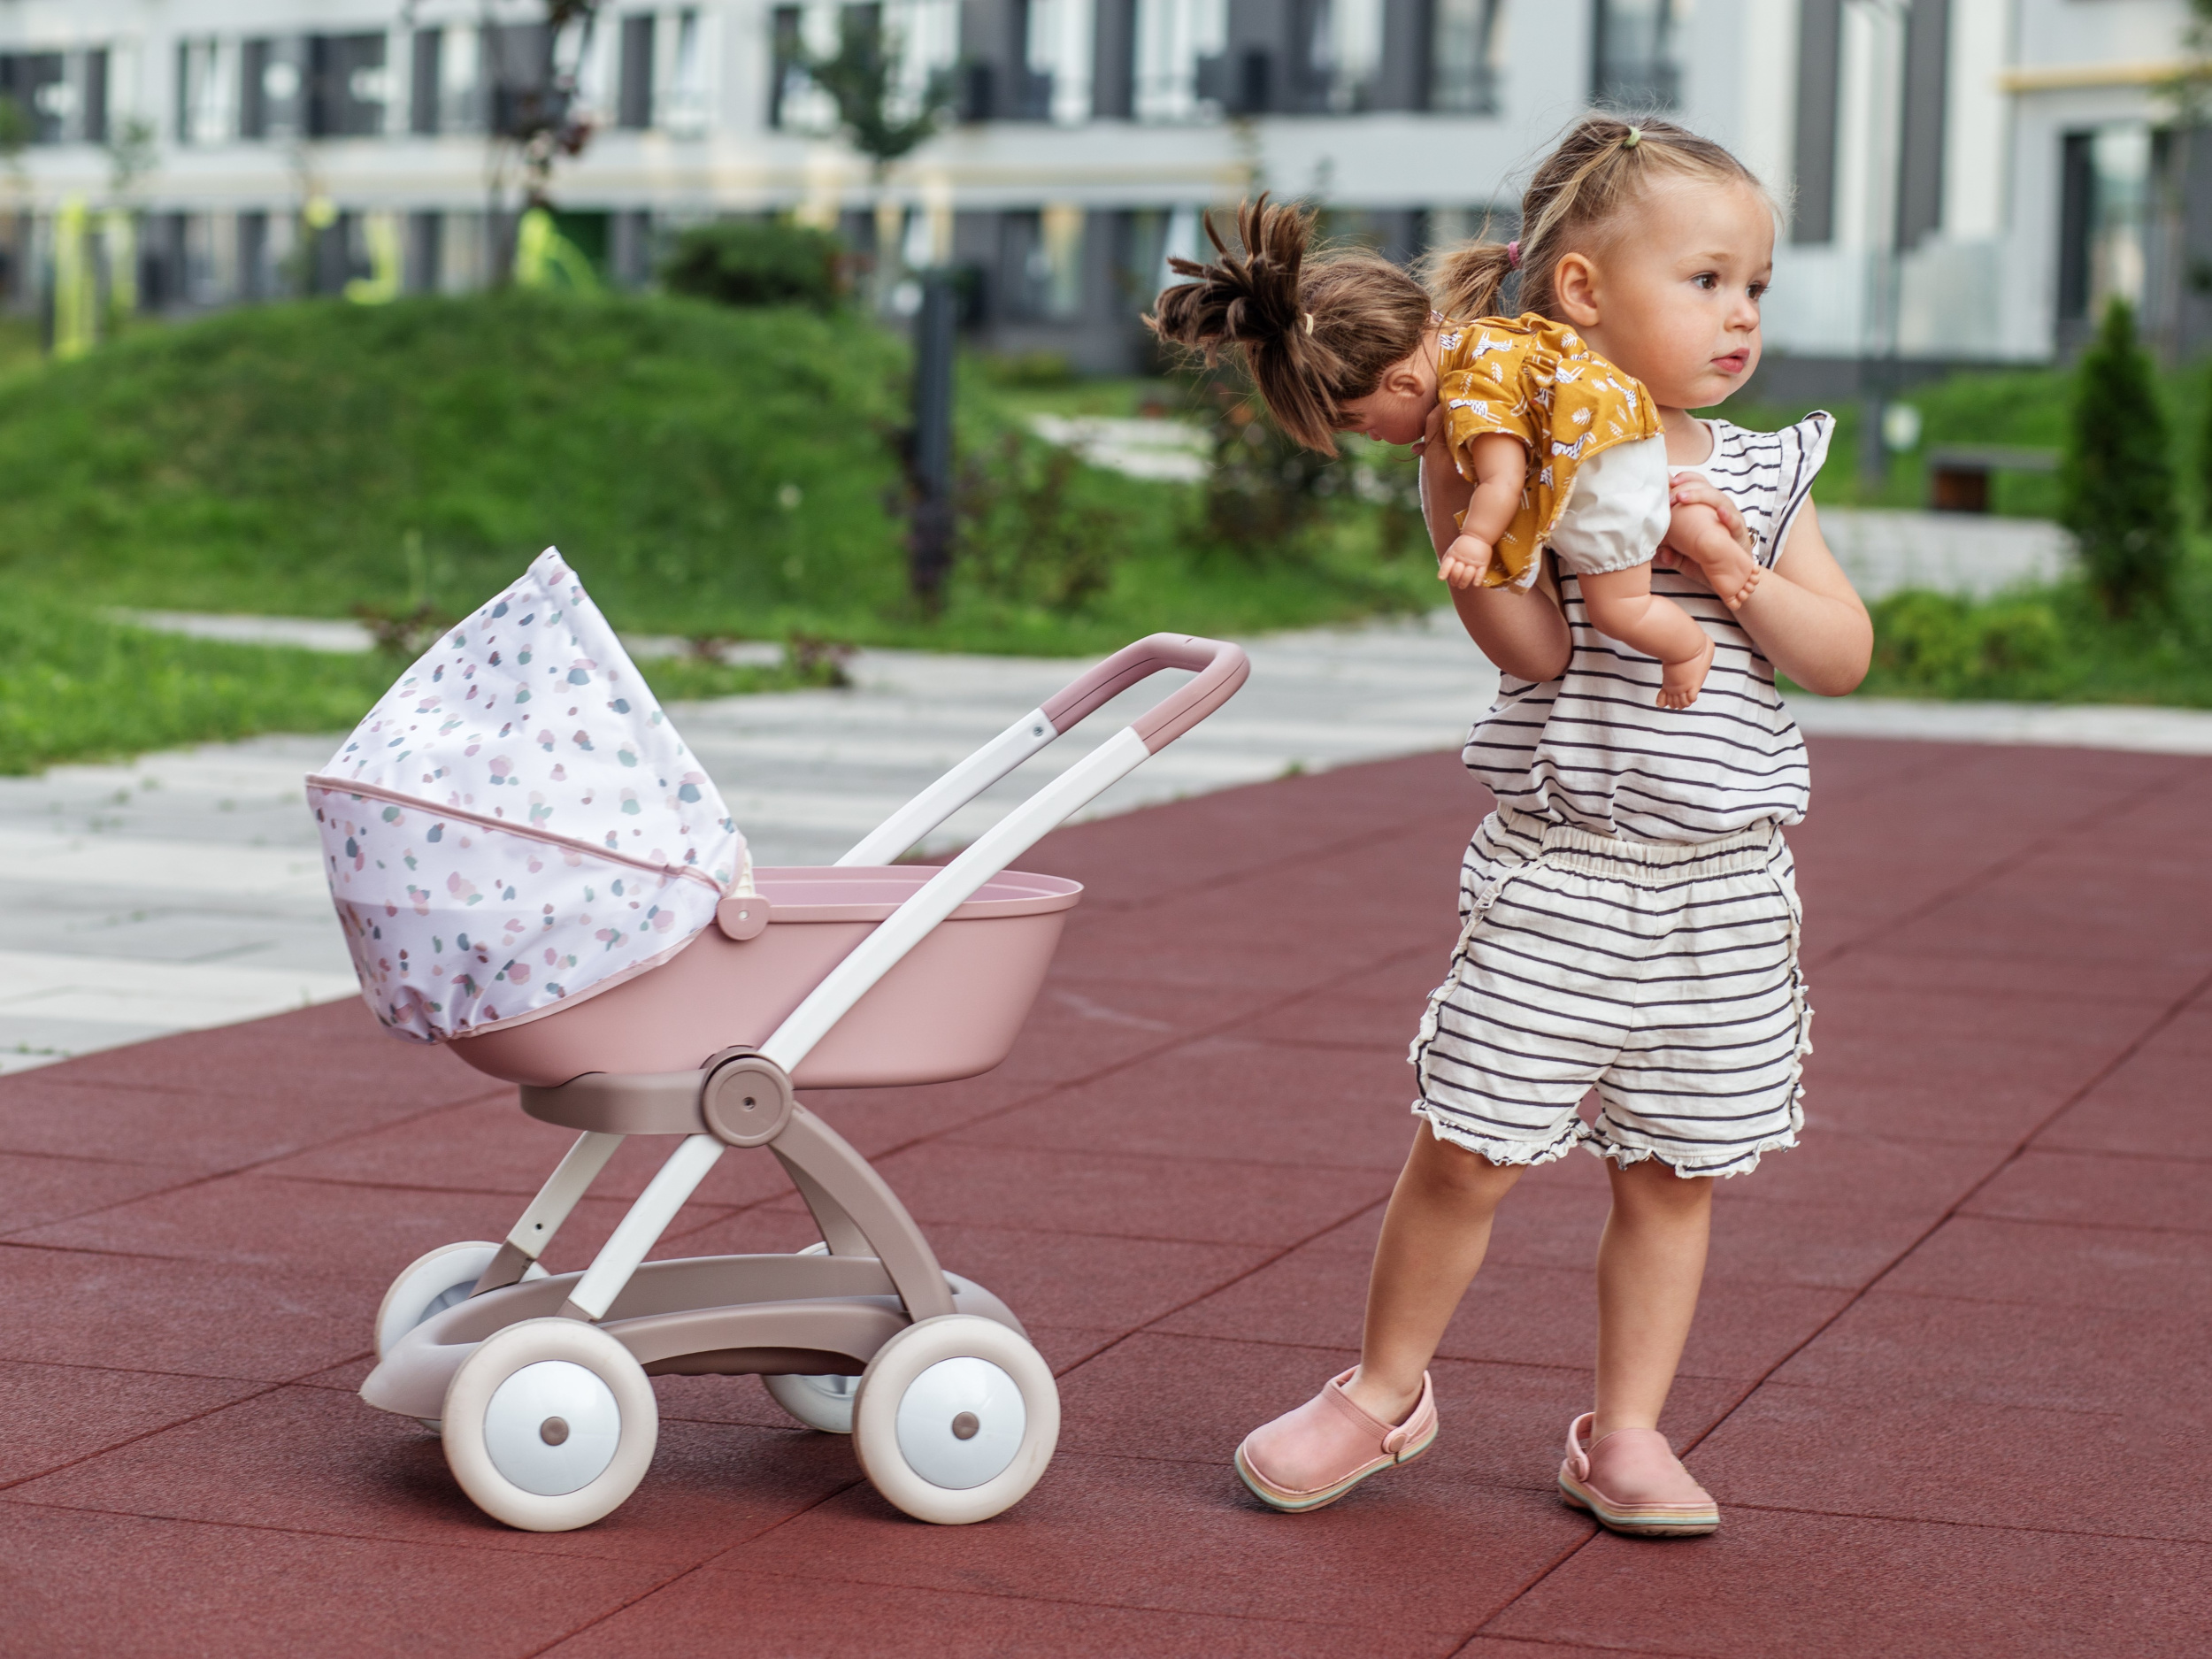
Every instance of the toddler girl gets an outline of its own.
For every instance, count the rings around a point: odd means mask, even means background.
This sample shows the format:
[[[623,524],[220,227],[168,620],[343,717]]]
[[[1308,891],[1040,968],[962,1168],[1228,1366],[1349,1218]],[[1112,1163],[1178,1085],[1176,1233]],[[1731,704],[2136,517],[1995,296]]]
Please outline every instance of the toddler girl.
[[[1427,1366],[1482,1259],[1496,1206],[1524,1170],[1584,1145],[1608,1161],[1613,1205],[1599,1247],[1595,1407],[1572,1421],[1558,1481],[1564,1497],[1617,1531],[1676,1535],[1714,1531],[1718,1511],[1657,1431],[1703,1276],[1713,1182],[1795,1142],[1809,1015],[1797,960],[1800,911],[1782,827],[1802,819],[1809,785],[1804,744],[1776,695],[1776,670],[1822,695],[1847,693],[1866,671],[1871,627],[1822,539],[1807,494],[1830,437],[1824,413],[1771,434],[1689,416],[1732,393],[1755,367],[1774,214],[1758,182],[1724,150],[1668,124],[1579,121],[1537,171],[1523,202],[1519,245],[1474,244],[1442,257],[1434,299],[1396,266],[1365,252],[1311,252],[1309,217],[1263,203],[1240,211],[1241,252],[1174,267],[1194,280],[1162,294],[1155,326],[1169,342],[1240,355],[1279,423],[1317,450],[1343,429],[1418,446],[1454,434],[1439,396],[1448,315],[1479,316],[1517,269],[1522,329],[1560,328],[1647,391],[1671,478],[1663,549],[1643,577],[1655,603],[1681,608],[1712,647],[1705,692],[1690,708],[1655,709],[1667,671],[1651,654],[1615,645],[1594,622],[1593,580],[1563,558],[1532,557],[1529,585],[1455,584],[1454,603],[1475,642],[1502,670],[1498,703],[1472,732],[1463,757],[1497,799],[1462,863],[1460,941],[1413,1043],[1419,1126],[1381,1225],[1358,1361],[1305,1404],[1252,1432],[1234,1460],[1249,1489],[1279,1509],[1309,1510],[1426,1449],[1439,1425]],[[1441,554],[1469,491],[1427,457],[1423,500]],[[1501,488],[1484,511],[1470,511],[1478,540],[1499,522]],[[1471,468],[1485,484],[1512,467],[1476,457]],[[1569,496],[1606,501],[1586,472]],[[1601,1109],[1586,1125],[1577,1107],[1594,1087]]]

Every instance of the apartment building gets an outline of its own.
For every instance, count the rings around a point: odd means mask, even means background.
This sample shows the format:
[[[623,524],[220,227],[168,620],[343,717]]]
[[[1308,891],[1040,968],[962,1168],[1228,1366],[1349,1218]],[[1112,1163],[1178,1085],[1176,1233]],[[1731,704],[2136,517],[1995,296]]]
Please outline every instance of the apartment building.
[[[533,0],[0,0],[0,95],[14,102],[21,150],[0,165],[0,250],[9,303],[42,303],[63,234],[84,234],[113,292],[162,310],[224,305],[291,292],[465,290],[498,279],[512,248],[521,160],[503,134],[556,96],[594,126],[589,143],[550,176],[563,225],[614,282],[644,282],[670,230],[713,215],[791,212],[839,226],[853,247],[886,264],[958,267],[976,338],[994,349],[1052,349],[1097,370],[1142,361],[1138,315],[1171,253],[1198,249],[1200,214],[1262,188],[1325,204],[1334,227],[1404,257],[1510,215],[1526,170],[1561,127],[1590,104],[1667,111],[1732,146],[1774,186],[1788,216],[1768,314],[1775,352],[1829,385],[1870,361],[2041,360],[2068,348],[2110,293],[2137,299],[2170,349],[2193,349],[2212,324],[2212,175],[2160,88],[2181,66],[2186,0],[883,0],[858,9],[896,45],[905,95],[949,88],[953,119],[879,178],[838,137],[803,64],[836,42],[841,0],[708,0],[649,10],[610,4],[554,38]]]

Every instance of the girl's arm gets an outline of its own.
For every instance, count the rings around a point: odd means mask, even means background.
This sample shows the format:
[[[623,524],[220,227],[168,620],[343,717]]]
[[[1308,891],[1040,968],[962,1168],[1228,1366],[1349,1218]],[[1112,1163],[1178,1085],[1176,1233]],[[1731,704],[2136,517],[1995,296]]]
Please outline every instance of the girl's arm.
[[[1846,695],[1858,686],[1870,665],[1873,628],[1866,609],[1824,542],[1812,502],[1805,502],[1773,568],[1751,591],[1736,611],[1737,618],[1779,672],[1809,691],[1830,696]],[[1676,505],[1700,504],[1712,508],[1732,536],[1747,541],[1740,514],[1726,497],[1702,480],[1685,476],[1676,480],[1672,494]]]
[[[1571,639],[1548,558],[1533,588],[1526,592],[1478,585],[1451,589],[1456,612],[1479,649],[1504,672],[1536,683],[1556,678],[1565,671],[1571,650]],[[1443,411],[1432,411],[1419,465],[1424,517],[1440,561],[1459,532],[1452,516],[1469,503],[1472,488],[1457,474],[1440,438]]]

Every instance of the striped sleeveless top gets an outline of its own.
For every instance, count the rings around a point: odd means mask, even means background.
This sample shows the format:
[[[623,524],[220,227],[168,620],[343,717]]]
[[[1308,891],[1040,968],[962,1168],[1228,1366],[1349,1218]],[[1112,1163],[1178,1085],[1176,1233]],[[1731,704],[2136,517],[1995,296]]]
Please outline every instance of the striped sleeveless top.
[[[1696,842],[1730,834],[1766,820],[1786,826],[1802,820],[1809,802],[1809,775],[1803,737],[1783,707],[1773,668],[1732,614],[1694,574],[1654,566],[1651,590],[1684,606],[1717,645],[1708,678],[1694,704],[1678,711],[1656,707],[1661,665],[1594,629],[1574,575],[1560,573],[1560,598],[1571,634],[1571,661],[1561,678],[1540,683],[1503,676],[1496,704],[1475,726],[1462,755],[1464,763],[1506,808],[1603,835],[1666,843]],[[1669,469],[1700,473],[1733,501],[1746,521],[1760,565],[1771,569],[1825,456],[1834,420],[1822,411],[1780,432],[1757,434],[1720,420],[1706,422],[1716,442],[1705,463]]]

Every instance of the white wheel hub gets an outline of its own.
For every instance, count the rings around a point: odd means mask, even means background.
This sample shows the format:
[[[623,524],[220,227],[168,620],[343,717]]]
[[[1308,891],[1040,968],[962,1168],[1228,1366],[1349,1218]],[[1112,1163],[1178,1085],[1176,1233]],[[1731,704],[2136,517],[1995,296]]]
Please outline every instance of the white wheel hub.
[[[939,1524],[964,1525],[987,1519],[1018,1503],[1042,1475],[1056,1443],[1060,1417],[1056,1387],[1048,1365],[1021,1333],[988,1317],[958,1313],[926,1319],[896,1333],[879,1348],[862,1377],[854,1408],[855,1451],[872,1483],[885,1498],[910,1517]]]
[[[929,1484],[949,1491],[964,1491],[981,1486],[1010,1466],[1020,1448],[1028,1419],[1019,1386],[1005,1370],[984,1359],[970,1356],[945,1359],[928,1367],[907,1388],[895,1413],[897,1440],[907,1465]]]
[[[595,1373],[572,1362],[548,1360],[523,1366],[497,1387],[486,1410],[483,1432],[485,1448],[495,1468],[514,1486],[540,1496],[557,1497],[580,1490],[604,1471],[614,1458],[619,1437],[620,1412],[612,1391]]]
[[[483,1511],[515,1527],[541,1532],[566,1531],[598,1521],[628,1497],[646,1472],[657,1440],[657,1409],[651,1386],[640,1363],[615,1337],[594,1325],[559,1317],[541,1317],[504,1327],[482,1340],[456,1371],[446,1392],[442,1414],[446,1459],[462,1489]]]

